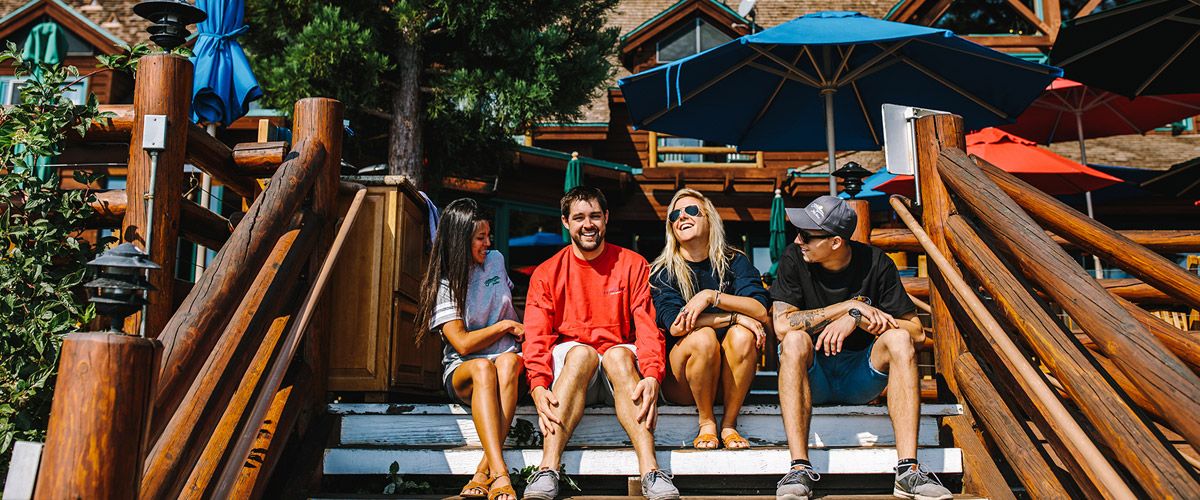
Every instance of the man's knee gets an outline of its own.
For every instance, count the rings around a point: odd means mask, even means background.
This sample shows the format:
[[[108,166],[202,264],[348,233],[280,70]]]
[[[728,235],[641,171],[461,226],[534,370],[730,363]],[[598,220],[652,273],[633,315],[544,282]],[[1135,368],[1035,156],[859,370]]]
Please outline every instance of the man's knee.
[[[605,371],[610,373],[614,370],[620,370],[624,371],[634,369],[636,369],[636,356],[632,350],[622,347],[613,347],[606,351],[603,357],[603,363]]]
[[[567,353],[564,360],[563,372],[574,371],[589,375],[595,371],[598,365],[599,360],[599,356],[597,352],[593,347],[585,345],[577,345],[572,347]]]
[[[878,342],[882,342],[887,350],[888,354],[888,358],[894,362],[906,362],[913,359],[915,355],[915,347],[912,339],[907,331],[900,329],[891,329],[880,335]]]
[[[812,340],[808,333],[803,331],[793,331],[786,335],[780,345],[780,361],[786,364],[799,363],[801,367],[807,367],[811,362],[813,355],[813,347]]]

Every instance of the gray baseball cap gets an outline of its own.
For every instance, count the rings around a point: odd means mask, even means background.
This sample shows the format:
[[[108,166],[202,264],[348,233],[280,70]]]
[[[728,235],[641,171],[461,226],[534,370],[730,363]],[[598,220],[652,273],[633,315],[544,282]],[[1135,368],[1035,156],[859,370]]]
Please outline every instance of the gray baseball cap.
[[[834,196],[826,195],[816,199],[803,209],[797,208],[789,208],[785,210],[789,221],[798,228],[805,230],[822,230],[849,240],[856,229],[857,221],[857,213],[842,199]]]

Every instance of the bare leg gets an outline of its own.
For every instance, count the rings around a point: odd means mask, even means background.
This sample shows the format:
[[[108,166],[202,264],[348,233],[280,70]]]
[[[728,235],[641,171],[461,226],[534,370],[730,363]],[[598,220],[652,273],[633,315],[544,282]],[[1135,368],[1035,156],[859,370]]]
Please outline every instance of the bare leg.
[[[682,337],[669,353],[669,368],[663,383],[662,391],[669,400],[681,404],[693,404],[697,406],[699,435],[708,434],[717,435],[717,430],[714,412],[714,403],[720,371],[720,347],[713,329],[709,327],[701,327]],[[712,441],[710,446],[698,446],[702,448],[715,448],[717,443]]]
[[[604,370],[612,384],[616,411],[619,420],[629,436],[638,459],[641,477],[658,466],[654,450],[654,437],[652,431],[646,428],[643,422],[636,421],[640,406],[632,400],[633,391],[641,378],[636,367],[636,359],[632,352],[624,348],[612,348],[606,352],[603,361]],[[648,404],[643,400],[640,404]]]
[[[543,459],[539,468],[557,470],[561,462],[562,453],[573,431],[580,421],[586,401],[586,391],[588,383],[599,364],[599,356],[593,348],[582,344],[571,348],[565,357],[563,367],[554,383],[552,391],[559,403],[556,411],[562,425],[551,423],[553,433],[545,436],[543,448]]]
[[[808,437],[811,419],[812,401],[807,371],[813,360],[813,345],[811,336],[803,331],[792,331],[782,340],[781,349],[778,388],[785,431],[792,460],[801,459],[808,460]]]
[[[458,396],[464,400],[470,400],[472,417],[484,451],[484,463],[477,469],[476,478],[482,473],[486,475],[489,470],[506,471],[507,467],[502,456],[502,444],[507,431],[502,422],[496,366],[489,359],[477,358],[465,362],[452,373],[451,382]]]
[[[871,353],[871,364],[876,370],[888,374],[887,401],[896,439],[897,454],[899,459],[915,459],[919,428],[920,400],[919,379],[915,358],[915,350],[911,337],[906,331],[899,329],[885,331],[876,341]]]
[[[740,325],[735,325],[729,328],[721,344],[723,355],[721,361],[721,382],[724,410],[721,422],[721,439],[736,431],[738,415],[756,373],[758,364],[759,352],[755,343],[755,335],[748,329]]]

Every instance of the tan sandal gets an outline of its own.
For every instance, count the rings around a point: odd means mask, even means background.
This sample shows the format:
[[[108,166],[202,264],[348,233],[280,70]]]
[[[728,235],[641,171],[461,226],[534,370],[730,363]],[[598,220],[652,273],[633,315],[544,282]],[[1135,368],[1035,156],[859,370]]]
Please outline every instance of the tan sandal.
[[[463,498],[478,499],[488,498],[488,494],[490,490],[490,485],[495,479],[488,474],[486,481],[474,481],[474,474],[471,479],[463,488],[459,496]],[[475,474],[484,473],[481,471],[476,471]]]
[[[730,429],[730,433],[725,436],[722,440],[726,449],[746,449],[750,448],[750,442],[740,435],[736,429]]]
[[[698,449],[717,449],[719,445],[718,437],[714,434],[706,433],[697,436],[693,441],[693,448]],[[708,446],[701,446],[702,443]]]
[[[495,487],[489,487],[487,498],[489,500],[495,500],[504,495],[509,495],[514,500],[519,500],[511,484],[511,479],[510,484],[505,486]],[[494,484],[495,480],[501,477],[509,478],[507,474],[491,478],[491,482]]]

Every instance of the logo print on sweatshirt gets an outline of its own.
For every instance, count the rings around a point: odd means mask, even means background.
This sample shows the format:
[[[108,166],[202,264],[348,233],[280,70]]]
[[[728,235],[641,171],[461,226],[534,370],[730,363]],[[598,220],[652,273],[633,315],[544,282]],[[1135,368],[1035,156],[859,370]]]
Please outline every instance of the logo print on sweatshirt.
[[[500,283],[500,277],[498,276],[494,276],[492,277],[487,279],[484,283],[485,286],[490,287],[494,285],[496,285]]]
[[[607,295],[612,295],[621,293],[626,288],[619,286],[617,287],[611,288],[603,291],[602,294]]]

